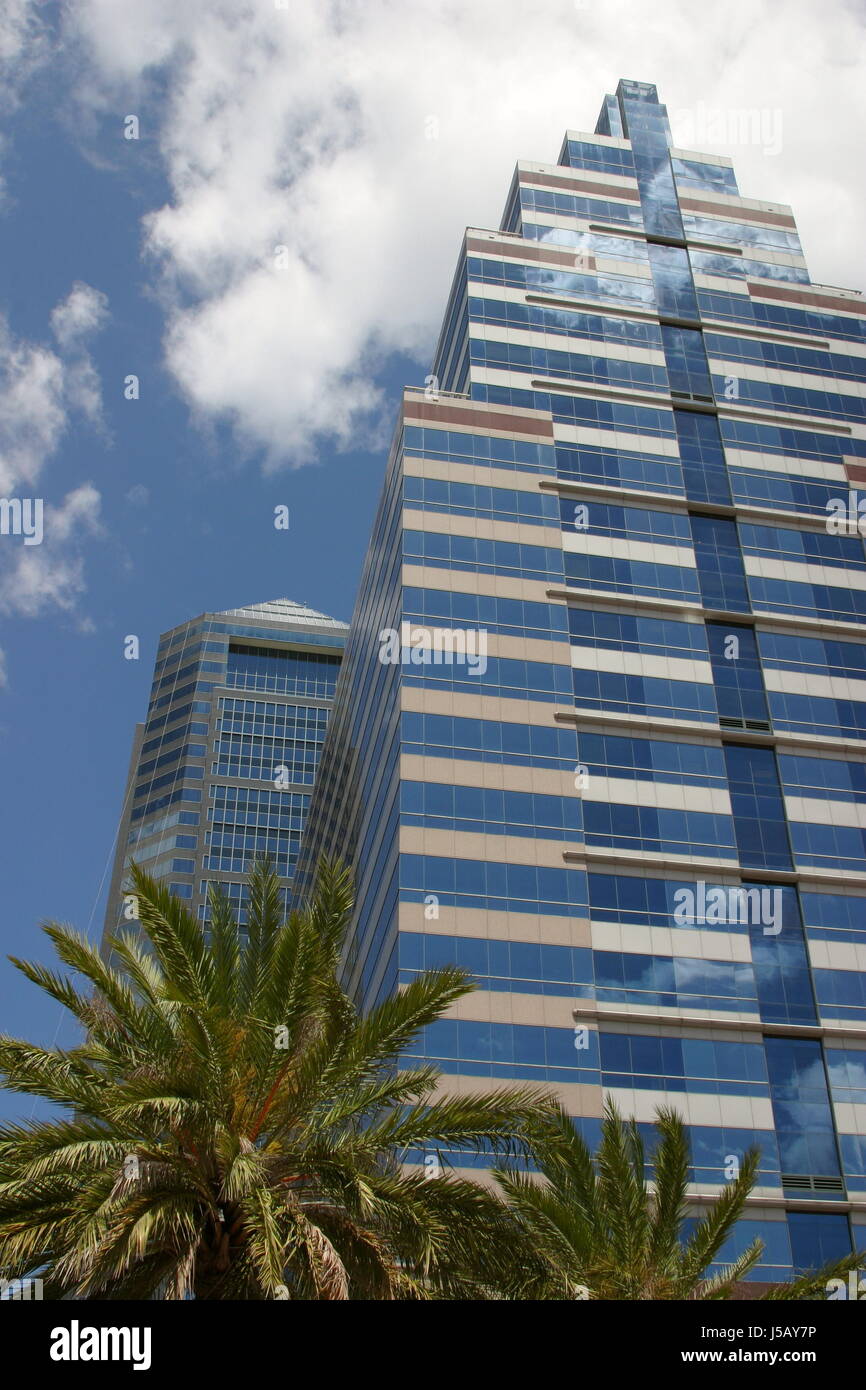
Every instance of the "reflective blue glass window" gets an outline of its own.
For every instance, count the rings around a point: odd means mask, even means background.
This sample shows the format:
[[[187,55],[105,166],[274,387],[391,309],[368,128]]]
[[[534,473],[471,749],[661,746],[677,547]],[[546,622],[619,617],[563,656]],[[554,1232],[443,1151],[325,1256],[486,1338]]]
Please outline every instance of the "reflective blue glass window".
[[[744,867],[783,870],[792,868],[784,803],[779,783],[774,750],[770,748],[730,744],[724,746],[734,825],[741,863]]]
[[[566,480],[628,486],[649,492],[682,495],[684,490],[681,466],[679,460],[649,453],[631,451],[612,440],[611,446],[583,444],[575,447],[556,447],[557,475]]]
[[[609,1003],[629,1003],[661,1008],[675,1007],[716,1011],[757,1012],[758,1008],[752,967],[745,963],[595,950],[591,953],[594,979],[577,992],[584,997]]]
[[[595,733],[583,730],[578,734],[578,758],[590,773],[609,778],[708,786],[727,789],[727,776],[723,750],[705,745]]]
[[[246,689],[271,691],[311,696],[333,696],[340,665],[340,657],[316,653],[251,647],[230,643],[225,681],[227,685]]]
[[[833,1100],[838,1103],[866,1104],[866,1051],[844,1048],[826,1047],[826,1063]]]
[[[775,729],[862,739],[866,736],[866,702],[833,699],[816,696],[791,694],[782,691],[768,693],[772,721]]]
[[[699,312],[688,254],[685,248],[650,243],[647,247],[658,312],[663,315],[698,321]]]
[[[856,970],[828,969],[813,969],[815,990],[822,1017],[839,1019],[856,1023],[866,1020],[866,973]]]
[[[790,1234],[794,1271],[801,1272],[817,1269],[850,1253],[852,1249],[851,1235],[847,1216],[843,1214],[829,1213],[789,1212],[787,1217]]]
[[[671,600],[696,601],[699,597],[698,578],[695,570],[686,564],[681,565],[566,551],[564,558],[565,577],[568,584],[583,588],[639,594]],[[684,559],[688,561],[688,552],[684,552]]]
[[[765,1037],[764,1044],[776,1130],[783,1173],[791,1175],[838,1175],[840,1171],[832,1113],[821,1045],[817,1040],[782,1037]]]
[[[739,529],[743,553],[790,560],[803,564],[815,563],[834,568],[858,570],[866,569],[866,555],[862,538],[855,536],[850,537],[794,528],[742,523]]]
[[[751,953],[761,1017],[766,1022],[792,1024],[816,1024],[817,1016],[809,963],[796,888],[788,886],[768,885],[764,901],[769,898],[771,909],[767,921],[750,920]]]
[[[734,169],[729,166],[672,156],[671,161],[674,177],[678,187],[696,189],[704,191],[737,195],[738,187]]]
[[[730,817],[719,814],[638,806],[625,803],[587,801],[584,805],[584,826],[587,845],[618,848],[635,852],[690,854],[736,860],[737,851]]]
[[[686,494],[690,500],[730,505],[732,498],[727,466],[716,417],[706,413],[684,410],[674,410],[674,416]]]
[[[709,655],[704,623],[683,621],[640,614],[622,614],[599,609],[589,609],[570,604],[568,608],[568,620],[572,643],[581,646],[593,646],[608,650],[633,652],[641,654],[706,660]]]
[[[750,612],[750,606],[741,550],[735,521],[729,519],[695,515],[691,519],[691,523],[699,582],[704,604],[707,608],[737,612]]]
[[[701,331],[663,323],[661,330],[665,355],[667,373],[672,393],[686,394],[711,400],[713,392]]]
[[[692,681],[680,681],[575,668],[572,673],[574,697],[577,707],[699,721],[715,724],[718,718],[713,686]]]
[[[707,622],[706,630],[712,664],[715,693],[720,717],[724,720],[739,721],[752,727],[769,727],[769,717],[762,674],[754,630],[746,627]]]
[[[768,1096],[767,1074],[763,1049],[759,1044],[709,1040],[705,1039],[602,1033],[599,1038],[603,1086],[632,1089],[700,1092],[716,1094]]]
[[[659,235],[682,238],[684,234],[669,153],[670,133],[665,106],[660,104],[620,95],[620,108],[627,137],[631,140],[634,156],[635,172],[641,196],[641,204],[647,231]]]
[[[567,166],[574,168],[584,168],[614,174],[621,177],[634,177],[634,163],[631,149],[587,140],[568,140],[567,142]]]
[[[862,896],[822,893],[803,892],[800,896],[808,936],[816,940],[843,941],[866,945],[866,901]]]

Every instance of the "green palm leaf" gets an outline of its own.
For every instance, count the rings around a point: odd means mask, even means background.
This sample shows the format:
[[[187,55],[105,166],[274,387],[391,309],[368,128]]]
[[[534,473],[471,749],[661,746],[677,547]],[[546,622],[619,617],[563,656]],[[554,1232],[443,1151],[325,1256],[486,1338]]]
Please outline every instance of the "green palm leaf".
[[[759,1154],[747,1151],[737,1176],[722,1189],[687,1235],[691,1157],[683,1120],[667,1107],[657,1111],[655,1129],[659,1140],[652,1154],[653,1182],[645,1177],[646,1156],[635,1122],[624,1122],[613,1103],[606,1103],[600,1145],[594,1159],[566,1113],[560,1110],[552,1125],[548,1123],[533,1145],[540,1172],[537,1177],[502,1167],[493,1174],[518,1230],[515,1242],[519,1272],[505,1282],[512,1298],[555,1299],[582,1297],[611,1300],[721,1299],[731,1297],[737,1285],[755,1269],[763,1252],[762,1241],[754,1241],[737,1259],[714,1275],[708,1274],[743,1213],[757,1178]],[[855,1253],[763,1296],[779,1299],[822,1296],[830,1279],[864,1265],[864,1255]]]
[[[48,1297],[300,1299],[494,1297],[507,1276],[515,1223],[495,1193],[446,1171],[436,1179],[400,1164],[410,1150],[492,1148],[503,1155],[526,1154],[532,1135],[550,1123],[551,1105],[529,1087],[441,1098],[439,1073],[428,1064],[407,1070],[399,1060],[419,1032],[473,988],[463,971],[447,968],[423,976],[361,1018],[338,985],[338,963],[352,914],[351,880],[340,864],[323,862],[312,902],[284,919],[280,881],[261,863],[251,873],[247,943],[241,947],[237,924],[226,898],[213,894],[207,934],[183,904],[136,866],[130,871],[138,918],[109,940],[107,959],[66,926],[45,928],[67,973],[16,961],[28,981],[61,1003],[86,1030],[83,1043],[66,1051],[0,1038],[0,1083],[11,1089],[48,1098],[62,1109],[53,1119],[0,1126],[0,1271],[13,1277],[39,1271]]]

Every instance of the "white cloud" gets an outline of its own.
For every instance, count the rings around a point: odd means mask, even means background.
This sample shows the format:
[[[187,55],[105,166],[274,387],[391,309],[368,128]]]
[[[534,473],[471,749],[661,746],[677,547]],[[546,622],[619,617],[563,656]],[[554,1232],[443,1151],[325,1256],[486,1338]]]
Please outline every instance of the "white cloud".
[[[19,487],[36,485],[46,461],[54,454],[74,412],[83,413],[91,423],[101,424],[101,392],[98,376],[83,341],[101,328],[107,317],[107,296],[83,283],[76,282],[67,298],[56,306],[51,315],[51,325],[60,350],[14,338],[5,317],[0,314],[0,493],[8,495]]]
[[[87,417],[91,425],[101,429],[103,424],[101,386],[98,373],[85,345],[86,341],[103,328],[109,317],[107,295],[80,281],[75,283],[67,298],[56,306],[51,315],[51,327],[64,358],[64,386],[67,405]]]
[[[56,306],[51,314],[51,329],[61,348],[67,349],[79,347],[81,341],[103,327],[108,317],[108,300],[106,295],[83,282],[77,281],[74,285],[67,298]]]
[[[53,454],[66,428],[67,416],[64,401],[64,370],[62,360],[47,347],[14,340],[5,319],[0,318],[0,494],[9,495],[22,485],[28,488],[37,482],[46,459]]]
[[[43,472],[57,451],[77,412],[92,425],[101,426],[101,394],[99,380],[83,341],[102,326],[108,313],[105,295],[80,282],[50,316],[59,350],[15,338],[6,321],[0,317],[0,497],[41,501],[44,507],[44,533],[39,543],[26,543],[23,534],[0,534],[0,611],[32,618],[53,607],[72,613],[84,588],[84,541],[99,531],[100,494],[87,482],[69,491],[58,507],[45,500]]]
[[[692,0],[598,0],[527,5],[524,0],[476,0],[471,4],[366,0],[363,5],[295,0],[284,10],[266,0],[244,7],[231,0],[139,0],[133,8],[108,0],[82,0],[68,11],[69,41],[79,45],[82,100],[118,119],[132,110],[157,138],[171,190],[170,201],[145,218],[146,246],[157,267],[166,315],[167,364],[197,417],[232,422],[241,440],[261,448],[271,463],[304,460],[325,440],[346,446],[369,436],[383,409],[376,372],[387,352],[414,354],[420,379],[428,364],[465,225],[497,226],[516,158],[555,162],[564,128],[592,129],[602,97],[623,76],[655,81],[671,111],[754,109],[780,114],[778,154],[754,142],[725,150],[735,158],[743,194],[794,204],[815,279],[856,286],[862,270],[859,232],[866,218],[866,198],[859,175],[863,119],[862,18],[846,1],[742,0],[696,10]],[[285,269],[274,267],[275,247],[287,247]]]
[[[84,570],[84,543],[88,537],[99,534],[100,493],[91,484],[85,483],[69,493],[58,507],[45,505],[44,538],[39,546],[25,546],[18,538],[2,537],[3,548],[15,544],[15,549],[0,571],[0,611],[30,618],[38,617],[51,607],[73,614],[85,589]]]

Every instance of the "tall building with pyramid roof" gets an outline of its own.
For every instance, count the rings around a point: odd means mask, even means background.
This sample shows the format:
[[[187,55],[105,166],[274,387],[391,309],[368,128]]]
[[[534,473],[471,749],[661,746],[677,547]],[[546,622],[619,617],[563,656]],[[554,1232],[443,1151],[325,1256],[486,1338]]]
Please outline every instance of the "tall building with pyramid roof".
[[[242,927],[246,919],[246,876],[256,855],[269,855],[287,890],[291,882],[348,629],[345,623],[289,598],[278,598],[218,612],[204,613],[161,635],[146,720],[136,727],[105,919],[108,934],[131,913],[124,893],[132,860],[167,883],[172,894],[186,901],[206,927],[209,885],[219,885],[236,907]]]
[[[595,131],[567,130],[557,163],[518,160],[499,228],[467,228],[426,389],[408,389],[396,407],[395,432],[296,878],[298,896],[309,891],[320,855],[339,852],[355,874],[355,903],[342,980],[362,1011],[411,983],[424,968],[455,963],[470,971],[478,987],[414,1038],[403,1061],[438,1069],[443,1090],[459,1096],[530,1083],[550,1085],[592,1149],[608,1099],[636,1121],[650,1150],[657,1106],[676,1108],[689,1128],[692,1218],[729,1184],[751,1146],[760,1150],[759,1172],[742,1221],[717,1258],[722,1266],[760,1237],[756,1281],[778,1282],[866,1244],[866,512],[866,302],[858,291],[813,282],[790,207],[741,193],[729,158],[679,146],[654,84],[624,79],[604,100]],[[420,1173],[431,1160],[469,1177],[494,1160],[468,1144],[408,1155]]]

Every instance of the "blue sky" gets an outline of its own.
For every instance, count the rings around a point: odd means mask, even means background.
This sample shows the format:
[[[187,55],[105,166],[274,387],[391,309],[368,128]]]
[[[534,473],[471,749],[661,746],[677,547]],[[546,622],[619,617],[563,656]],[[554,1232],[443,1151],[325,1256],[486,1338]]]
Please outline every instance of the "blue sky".
[[[382,456],[369,450],[323,451],[313,466],[264,476],[256,465],[242,466],[226,431],[203,443],[160,364],[160,319],[139,264],[138,204],[147,185],[150,197],[164,196],[152,174],[132,191],[35,121],[15,131],[15,167],[40,169],[40,179],[0,225],[0,256],[5,265],[20,267],[6,305],[17,336],[42,341],[51,310],[75,280],[100,285],[110,295],[111,317],[91,352],[102,383],[104,429],[73,424],[45,475],[45,502],[69,484],[89,481],[101,493],[100,530],[87,538],[86,593],[73,612],[7,616],[2,623],[7,683],[0,696],[0,744],[3,770],[0,825],[5,880],[0,998],[3,1031],[44,1041],[70,1039],[61,1008],[42,998],[4,959],[7,953],[48,960],[51,953],[36,927],[43,918],[66,920],[96,935],[101,929],[109,865],[134,725],[146,708],[158,634],[195,613],[287,594],[348,620],[381,480]],[[418,365],[396,355],[381,377],[394,400],[403,381],[420,380]],[[128,368],[141,376],[141,399],[125,401],[122,384]],[[273,507],[282,502],[290,507],[289,533],[273,529]],[[123,659],[123,638],[130,632],[140,636],[140,661]],[[0,1107],[13,1112],[20,1102],[4,1095]]]
[[[704,14],[685,0],[474,4],[295,3],[285,13],[272,1],[79,0],[69,7],[10,0],[0,26],[0,120],[0,495],[45,498],[45,541],[25,550],[21,536],[0,536],[0,801],[3,891],[0,1029],[46,1042],[71,1040],[60,1013],[10,968],[6,953],[49,959],[37,923],[55,917],[98,935],[133,726],[144,713],[158,634],[197,613],[285,595],[348,620],[374,510],[401,385],[424,381],[464,226],[496,226],[517,157],[554,162],[565,128],[592,130],[603,93],[622,75],[656,82],[676,124],[695,135],[694,146],[733,155],[744,194],[793,203],[815,279],[842,285],[861,282],[863,76],[861,11],[846,2],[733,3]],[[742,108],[771,115],[775,148],[742,136]],[[273,529],[273,508],[290,506],[290,531]],[[123,638],[139,635],[141,660],[124,660]],[[124,377],[139,376],[140,400],[124,400]],[[124,140],[124,120],[137,115],[140,139]],[[0,1114],[21,1109],[15,1098],[0,1097]]]

